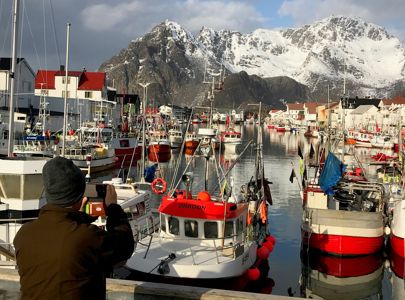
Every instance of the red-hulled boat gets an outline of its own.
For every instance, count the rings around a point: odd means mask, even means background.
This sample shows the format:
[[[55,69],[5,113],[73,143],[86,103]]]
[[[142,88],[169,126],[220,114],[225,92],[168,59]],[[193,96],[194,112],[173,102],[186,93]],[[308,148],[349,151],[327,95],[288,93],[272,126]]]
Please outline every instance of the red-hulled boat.
[[[396,202],[392,211],[393,215],[392,221],[390,225],[391,232],[390,235],[390,245],[393,252],[397,255],[403,258],[405,257],[404,245],[405,241],[405,200],[400,200]]]
[[[384,244],[384,207],[385,203],[384,194],[384,188],[381,184],[364,181],[352,181],[345,179],[337,178],[337,183],[333,184],[333,192],[329,191],[327,196],[321,186],[325,189],[325,181],[331,173],[325,170],[330,169],[332,165],[328,162],[329,156],[333,154],[329,153],[323,172],[320,179],[321,185],[317,182],[313,181],[304,188],[303,197],[303,212],[301,228],[303,243],[311,248],[327,253],[342,256],[351,256],[372,254],[381,250]]]
[[[141,158],[142,146],[138,144],[138,139],[135,137],[126,136],[119,136],[111,138],[111,146],[114,150],[116,158],[115,166],[118,167],[124,166],[127,167],[131,165],[135,165],[137,161]]]
[[[170,142],[166,133],[167,132],[161,131],[154,131],[149,137],[148,155],[148,159],[151,161],[156,162],[166,162],[170,160],[171,156],[171,147]]]
[[[185,143],[184,147],[187,154],[193,154],[197,148],[199,144],[199,140],[195,132],[187,132],[185,136]]]

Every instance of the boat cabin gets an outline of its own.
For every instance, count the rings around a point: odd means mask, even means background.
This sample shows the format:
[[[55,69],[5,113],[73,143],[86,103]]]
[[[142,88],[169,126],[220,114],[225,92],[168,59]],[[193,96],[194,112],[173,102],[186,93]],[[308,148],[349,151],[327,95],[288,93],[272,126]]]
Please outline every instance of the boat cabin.
[[[160,216],[160,225],[161,235],[177,239],[186,239],[192,242],[194,237],[196,243],[217,247],[215,246],[234,244],[242,241],[243,233],[247,228],[246,211],[248,207],[247,203],[227,203],[214,199],[206,192],[200,192],[194,199],[189,192],[187,197],[185,191],[180,191],[176,195],[163,197],[162,202],[159,208]]]

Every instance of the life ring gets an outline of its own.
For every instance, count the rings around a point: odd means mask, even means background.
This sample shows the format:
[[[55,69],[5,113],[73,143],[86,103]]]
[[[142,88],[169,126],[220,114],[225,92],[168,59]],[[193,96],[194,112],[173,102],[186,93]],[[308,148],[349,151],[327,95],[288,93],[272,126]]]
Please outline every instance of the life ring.
[[[151,186],[152,191],[156,194],[162,194],[166,192],[167,188],[167,182],[162,178],[157,178],[152,181]],[[160,187],[161,185],[161,189],[158,189],[158,185]]]

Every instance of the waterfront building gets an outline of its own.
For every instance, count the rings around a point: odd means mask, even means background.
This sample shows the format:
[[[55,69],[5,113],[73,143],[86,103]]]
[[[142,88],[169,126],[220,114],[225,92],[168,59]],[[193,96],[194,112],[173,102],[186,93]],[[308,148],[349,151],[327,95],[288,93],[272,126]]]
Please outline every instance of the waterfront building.
[[[80,71],[68,71],[67,84],[65,82],[65,69],[62,65],[59,70],[38,70],[35,80],[35,95],[41,97],[45,97],[48,111],[53,122],[50,122],[51,130],[57,130],[62,128],[62,122],[64,110],[64,105],[65,91],[68,102],[68,122],[74,127],[78,127],[81,122],[93,120],[95,115],[99,115],[98,119],[103,120],[107,115],[111,115],[111,110],[115,110],[115,102],[107,100],[113,89],[107,87],[106,80],[106,72],[89,72],[84,69]]]
[[[34,96],[34,90],[35,72],[31,68],[26,59],[22,58],[18,58],[16,64],[16,71],[14,75],[16,85],[15,89],[17,92],[15,99],[15,105],[16,111],[27,114],[30,112],[30,108],[38,109],[39,99]],[[6,111],[9,107],[10,83],[11,69],[11,58],[7,57],[0,57],[0,108]]]

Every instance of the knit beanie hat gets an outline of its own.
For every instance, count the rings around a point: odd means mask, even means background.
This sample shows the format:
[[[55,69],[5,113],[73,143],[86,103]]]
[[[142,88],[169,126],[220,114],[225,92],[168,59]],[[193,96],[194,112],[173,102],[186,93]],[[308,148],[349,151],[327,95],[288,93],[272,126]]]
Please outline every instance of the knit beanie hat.
[[[81,200],[85,190],[85,177],[81,170],[70,160],[63,157],[55,157],[46,163],[43,168],[42,174],[45,194],[47,202],[62,207],[69,207]]]

